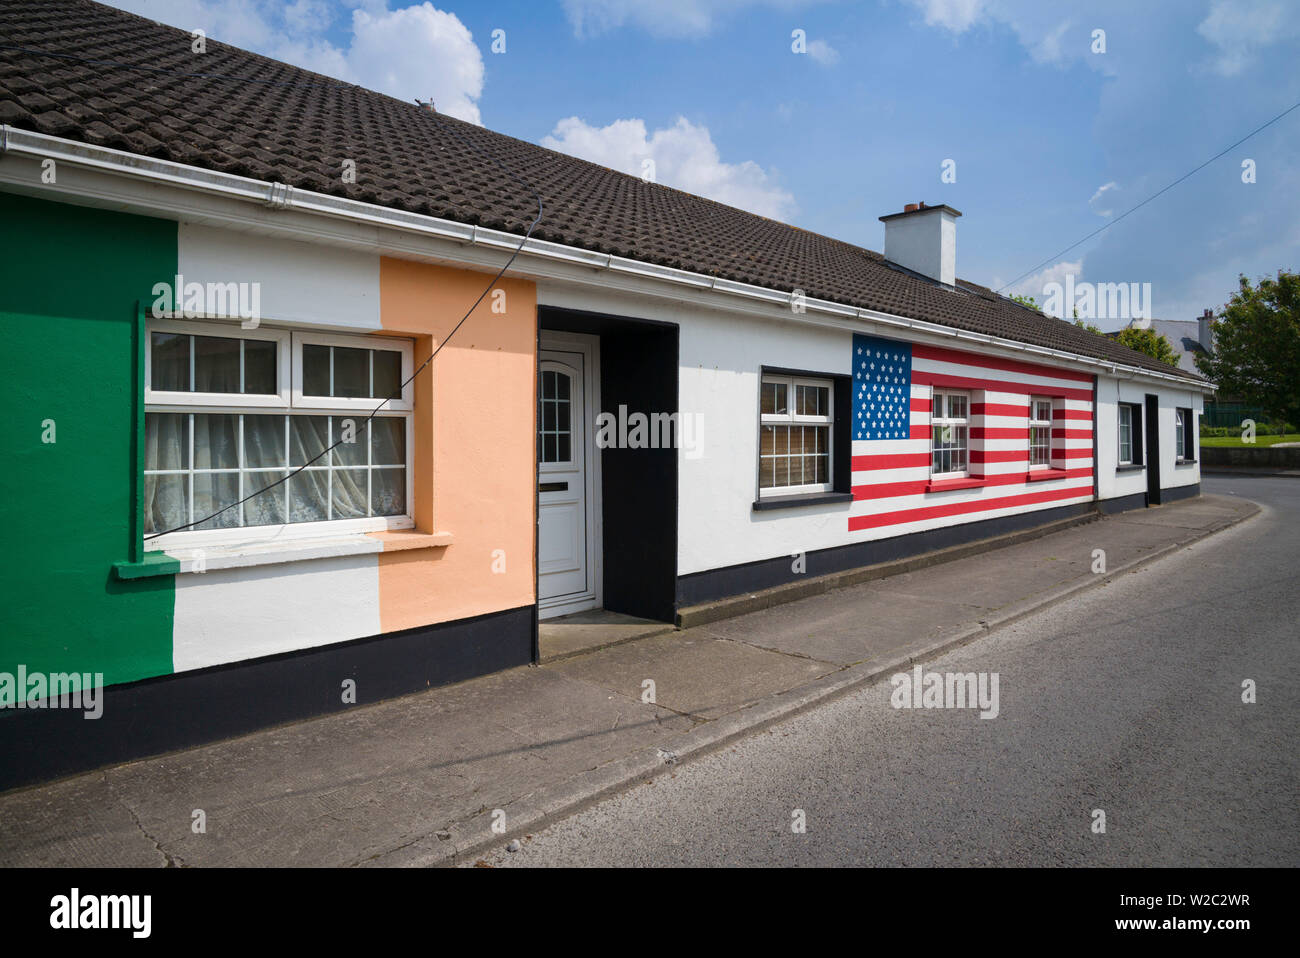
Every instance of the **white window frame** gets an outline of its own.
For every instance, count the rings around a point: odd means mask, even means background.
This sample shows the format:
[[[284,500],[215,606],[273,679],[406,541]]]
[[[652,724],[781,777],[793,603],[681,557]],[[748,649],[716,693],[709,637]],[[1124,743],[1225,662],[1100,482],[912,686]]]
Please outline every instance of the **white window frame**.
[[[1133,458],[1133,433],[1134,425],[1133,408],[1131,404],[1125,403],[1119,403],[1117,407],[1117,465],[1122,466],[1128,466],[1135,465]],[[1126,411],[1128,415],[1128,431],[1129,435],[1128,444],[1128,455],[1126,459],[1125,454],[1124,430],[1125,426],[1124,420]]]
[[[382,403],[383,410],[408,411],[413,409],[413,382],[410,382],[413,372],[413,345],[412,341],[371,335],[363,337],[295,331],[292,336],[292,376],[291,403],[294,408],[311,409],[345,409],[371,411]],[[405,384],[399,397],[384,403],[384,397],[375,398],[361,397],[342,398],[307,396],[303,395],[303,349],[304,345],[329,346],[399,352],[402,356],[400,381]]]
[[[1175,462],[1181,463],[1186,461],[1186,423],[1184,419],[1184,410],[1180,407],[1175,407]]]
[[[1031,396],[1030,401],[1029,432],[1029,470],[1052,468],[1052,422],[1053,400],[1046,396]],[[1047,432],[1047,444],[1046,461],[1039,463],[1034,462],[1034,447],[1033,434],[1034,428],[1045,428]],[[1046,404],[1048,418],[1044,419],[1038,415],[1041,404]]]
[[[835,385],[832,380],[801,376],[777,374],[763,374],[760,383],[759,406],[760,415],[759,444],[757,452],[758,466],[759,499],[764,498],[833,492],[834,450],[834,421]],[[772,487],[762,487],[763,456],[761,449],[762,426],[774,426],[809,425],[826,427],[827,444],[826,453],[828,482]],[[827,415],[803,415],[794,413],[796,387],[800,385],[827,389]],[[787,414],[762,413],[762,387],[768,384],[785,385],[787,390]]]
[[[929,436],[929,463],[931,480],[939,480],[969,478],[971,474],[971,437],[970,433],[971,395],[969,391],[936,386],[931,392],[931,410]],[[933,433],[934,426],[960,426],[965,428],[965,467],[961,470],[954,470],[946,472],[938,472],[934,471],[935,451]],[[935,415],[936,403],[942,395],[964,398],[966,414],[964,418],[953,418]],[[944,408],[946,414],[948,404],[944,402]]]
[[[262,327],[246,330],[228,321],[199,322],[157,319],[148,319],[147,324],[145,372],[145,404],[150,405],[173,404],[187,406],[250,407],[286,409],[290,406],[290,330]],[[154,332],[257,341],[271,341],[277,343],[277,394],[244,394],[154,390],[152,386],[152,348]],[[194,369],[194,351],[191,345],[190,378],[193,383]]]
[[[282,344],[277,353],[278,394],[257,395],[196,393],[151,390],[147,382],[152,363],[151,352],[146,353],[146,413],[194,413],[208,415],[291,415],[296,409],[313,416],[329,415],[355,418],[359,427],[382,400],[349,398],[309,397],[305,403],[296,402],[292,387],[301,371],[301,346],[305,343],[400,351],[402,355],[402,382],[411,379],[414,341],[362,334],[346,336],[264,327],[248,330],[229,324],[147,319],[145,340],[151,345],[153,331],[277,341]],[[270,538],[281,541],[414,528],[414,417],[410,383],[406,383],[402,399],[385,403],[376,418],[392,413],[405,420],[405,514],[199,530],[187,529],[145,539],[145,551],[254,543]],[[190,426],[190,469],[176,471],[193,474],[194,429]],[[239,452],[242,463],[243,445],[241,422]],[[289,465],[282,471],[291,475],[298,467]],[[274,471],[267,471],[267,482],[273,481]],[[240,468],[216,472],[249,472]],[[243,489],[242,498],[256,489]]]

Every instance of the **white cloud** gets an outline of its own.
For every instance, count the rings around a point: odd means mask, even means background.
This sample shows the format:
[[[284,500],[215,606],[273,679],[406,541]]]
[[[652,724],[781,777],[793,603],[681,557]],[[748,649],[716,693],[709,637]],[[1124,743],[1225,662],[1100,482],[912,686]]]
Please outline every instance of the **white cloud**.
[[[1071,33],[1071,29],[1077,26],[1072,19],[1060,19],[1059,9],[1055,5],[1043,3],[1039,0],[906,0],[914,7],[921,11],[927,25],[946,29],[956,35],[963,34],[977,24],[999,22],[1011,27],[1022,45],[1036,62],[1060,64],[1089,51],[1090,31]],[[1105,62],[1097,59],[1093,65],[1103,69]]]
[[[927,25],[943,27],[956,33],[962,33],[978,19],[983,11],[984,0],[908,0],[912,5],[920,10],[924,15]]]
[[[750,160],[734,164],[723,162],[707,128],[693,124],[680,116],[673,125],[649,135],[642,119],[618,120],[604,127],[593,127],[577,117],[560,120],[550,135],[541,140],[543,146],[639,177],[645,172],[645,160],[653,161],[654,181],[775,219],[788,220],[796,212],[795,197],[775,184],[769,173]]]
[[[563,0],[564,9],[577,36],[593,36],[628,25],[636,26],[656,36],[672,38],[697,38],[706,36],[712,32],[718,21],[747,7],[762,5],[782,9],[792,9],[826,0],[652,0]]]
[[[819,63],[828,66],[836,64],[840,58],[839,52],[823,40],[810,40],[807,45],[807,54]]]
[[[438,10],[430,3],[377,15],[360,10],[353,11],[353,41],[348,54],[348,64],[363,85],[399,97],[408,99],[432,97],[438,110],[474,123],[482,123],[476,100],[482,95],[484,68],[482,57],[469,31],[454,14]]]
[[[1109,208],[1099,208],[1099,203],[1105,203],[1108,199],[1107,194],[1118,189],[1117,183],[1111,181],[1101,186],[1089,200],[1089,204],[1093,211],[1099,216],[1106,217],[1113,215],[1113,209]],[[1109,199],[1114,199],[1112,195]]]
[[[341,49],[325,37],[332,24],[334,6],[324,0],[299,0],[281,7],[253,0],[173,0],[161,8],[146,0],[109,0],[113,5],[188,30],[203,29],[208,37],[409,101],[432,98],[440,111],[474,123],[482,123],[477,102],[483,90],[484,62],[470,32],[454,14],[440,10],[429,2],[390,12],[383,0],[352,0],[351,45]]]
[[[1273,43],[1300,36],[1300,24],[1295,16],[1295,9],[1277,0],[1215,0],[1208,15],[1197,27],[1197,32],[1207,40],[1217,46],[1220,52],[1213,64],[1215,70],[1226,77],[1241,73],[1260,49]]]
[[[1074,261],[1062,261],[1046,268],[1026,278],[1003,292],[1008,296],[1016,295],[1033,297],[1041,309],[1046,303],[1046,287],[1050,282],[1064,285],[1067,274],[1072,274],[1077,285],[1082,279],[1083,259]],[[992,288],[1000,288],[1002,281],[995,280]]]

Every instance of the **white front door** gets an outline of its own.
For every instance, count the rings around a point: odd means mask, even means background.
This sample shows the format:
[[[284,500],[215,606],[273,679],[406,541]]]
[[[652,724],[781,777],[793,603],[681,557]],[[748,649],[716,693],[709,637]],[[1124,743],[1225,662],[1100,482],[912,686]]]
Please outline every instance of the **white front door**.
[[[539,520],[538,555],[539,607],[542,616],[555,616],[598,606],[593,520],[594,466],[588,419],[591,413],[593,349],[586,344],[549,343],[556,348],[542,349],[539,355],[538,398],[538,446]]]

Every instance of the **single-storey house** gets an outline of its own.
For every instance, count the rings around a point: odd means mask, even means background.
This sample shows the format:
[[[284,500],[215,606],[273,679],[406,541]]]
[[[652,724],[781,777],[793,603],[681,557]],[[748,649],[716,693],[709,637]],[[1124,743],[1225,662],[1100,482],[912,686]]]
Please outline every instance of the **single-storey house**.
[[[211,40],[197,55],[189,33],[84,0],[15,0],[0,7],[0,315],[7,340],[0,384],[10,465],[3,473],[6,598],[0,635],[0,787],[214,739],[536,661],[539,619],[598,608],[669,622],[690,605],[1090,512],[1136,509],[1199,493],[1195,423],[1210,383],[957,278],[957,209],[913,203],[883,215],[883,255],[567,156]],[[98,717],[57,706],[71,674],[103,683]]]

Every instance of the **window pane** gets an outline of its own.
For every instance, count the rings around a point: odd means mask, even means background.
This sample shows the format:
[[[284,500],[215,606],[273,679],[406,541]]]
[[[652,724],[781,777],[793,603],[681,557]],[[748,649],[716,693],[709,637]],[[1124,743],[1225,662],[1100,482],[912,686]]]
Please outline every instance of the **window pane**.
[[[369,350],[352,348],[333,347],[333,396],[347,398],[364,398],[370,396],[369,367]]]
[[[146,443],[145,470],[172,470],[189,468],[189,414],[175,413],[146,413]]]
[[[371,515],[382,516],[405,515],[405,469],[378,469],[371,472]]]
[[[314,465],[327,465],[326,459],[322,456],[318,459],[327,447],[327,438],[328,416],[291,416],[290,421],[290,465],[294,467],[301,466],[315,459]]]
[[[829,415],[829,402],[828,389],[824,387],[800,385],[797,389],[798,393],[798,406],[797,411],[799,415],[822,416]]]
[[[286,483],[281,483],[255,496],[243,504],[245,526],[278,525],[285,522],[285,507]],[[244,495],[249,495],[271,485],[288,474],[281,471],[245,472]]]
[[[777,409],[777,384],[771,383],[763,383],[761,389],[761,414],[775,414]]]
[[[330,395],[330,347],[315,345],[304,345],[302,349],[303,382],[302,387],[304,395],[323,397]]]
[[[774,454],[781,456],[786,455],[789,451],[789,439],[790,427],[786,426],[775,426],[774,429]]]
[[[334,470],[332,474],[332,506],[334,519],[358,518],[367,516],[368,502],[367,470],[356,469]]]
[[[568,462],[572,461],[572,457],[571,438],[568,432],[558,434],[557,454],[559,462]]]
[[[286,465],[286,446],[285,439],[286,417],[282,415],[245,415],[243,419],[244,439],[244,468],[253,468],[281,466]]]
[[[240,339],[198,336],[194,338],[194,390],[198,392],[235,393],[240,392]]]
[[[237,473],[196,473],[194,477],[194,519],[201,519],[237,502],[240,498],[239,491],[239,477]],[[230,528],[241,526],[240,508],[236,506],[207,521],[199,522],[191,528],[198,529]]]
[[[309,469],[290,476],[287,482],[289,505],[289,522],[294,523],[327,520],[328,516],[329,487],[330,471]],[[365,490],[363,484],[360,500],[364,510]],[[334,518],[350,518],[352,514],[341,516],[336,509]],[[341,474],[336,472],[334,476],[337,484],[337,476]]]
[[[932,419],[941,419],[945,417],[944,395],[939,393],[934,393],[932,400],[932,408],[931,413]]]
[[[194,440],[194,469],[235,469],[239,468],[238,453],[238,416],[225,414],[197,414],[193,416]],[[196,509],[198,496],[196,488]]]
[[[777,487],[790,485],[789,476],[789,464],[790,460],[787,457],[781,456],[772,460],[774,469],[774,476],[773,485]]]
[[[163,476],[145,475],[144,480],[144,525],[146,534],[160,533],[183,525],[189,521],[188,496],[188,475]]]
[[[967,415],[967,399],[963,396],[951,396],[949,399],[949,418],[956,419],[965,419]]]
[[[364,416],[332,417],[332,431],[329,442],[333,445],[332,465],[361,466],[367,465],[367,449],[366,420]]]
[[[376,465],[405,465],[405,419],[392,417],[377,417],[371,421],[371,462]]]
[[[270,341],[244,340],[244,394],[274,394],[278,393],[277,382],[277,366],[276,361],[277,343]]]
[[[556,392],[555,394],[557,399],[566,400],[570,399],[570,376],[557,374],[556,379]]]
[[[389,350],[373,350],[372,354],[373,370],[373,398],[380,400],[388,399],[401,400],[398,391],[401,384],[401,353]]]
[[[774,454],[775,450],[775,427],[769,425],[767,426],[762,426],[760,432],[760,456],[770,456]]]
[[[550,401],[544,401],[542,404],[542,429],[548,431],[554,431],[557,427],[557,403]]]
[[[189,365],[190,347],[190,337],[186,335],[167,333],[153,332],[151,336],[151,388],[155,390],[178,391],[190,391]]]
[[[817,415],[817,398],[814,389],[803,385],[796,385],[796,414],[801,415]]]

